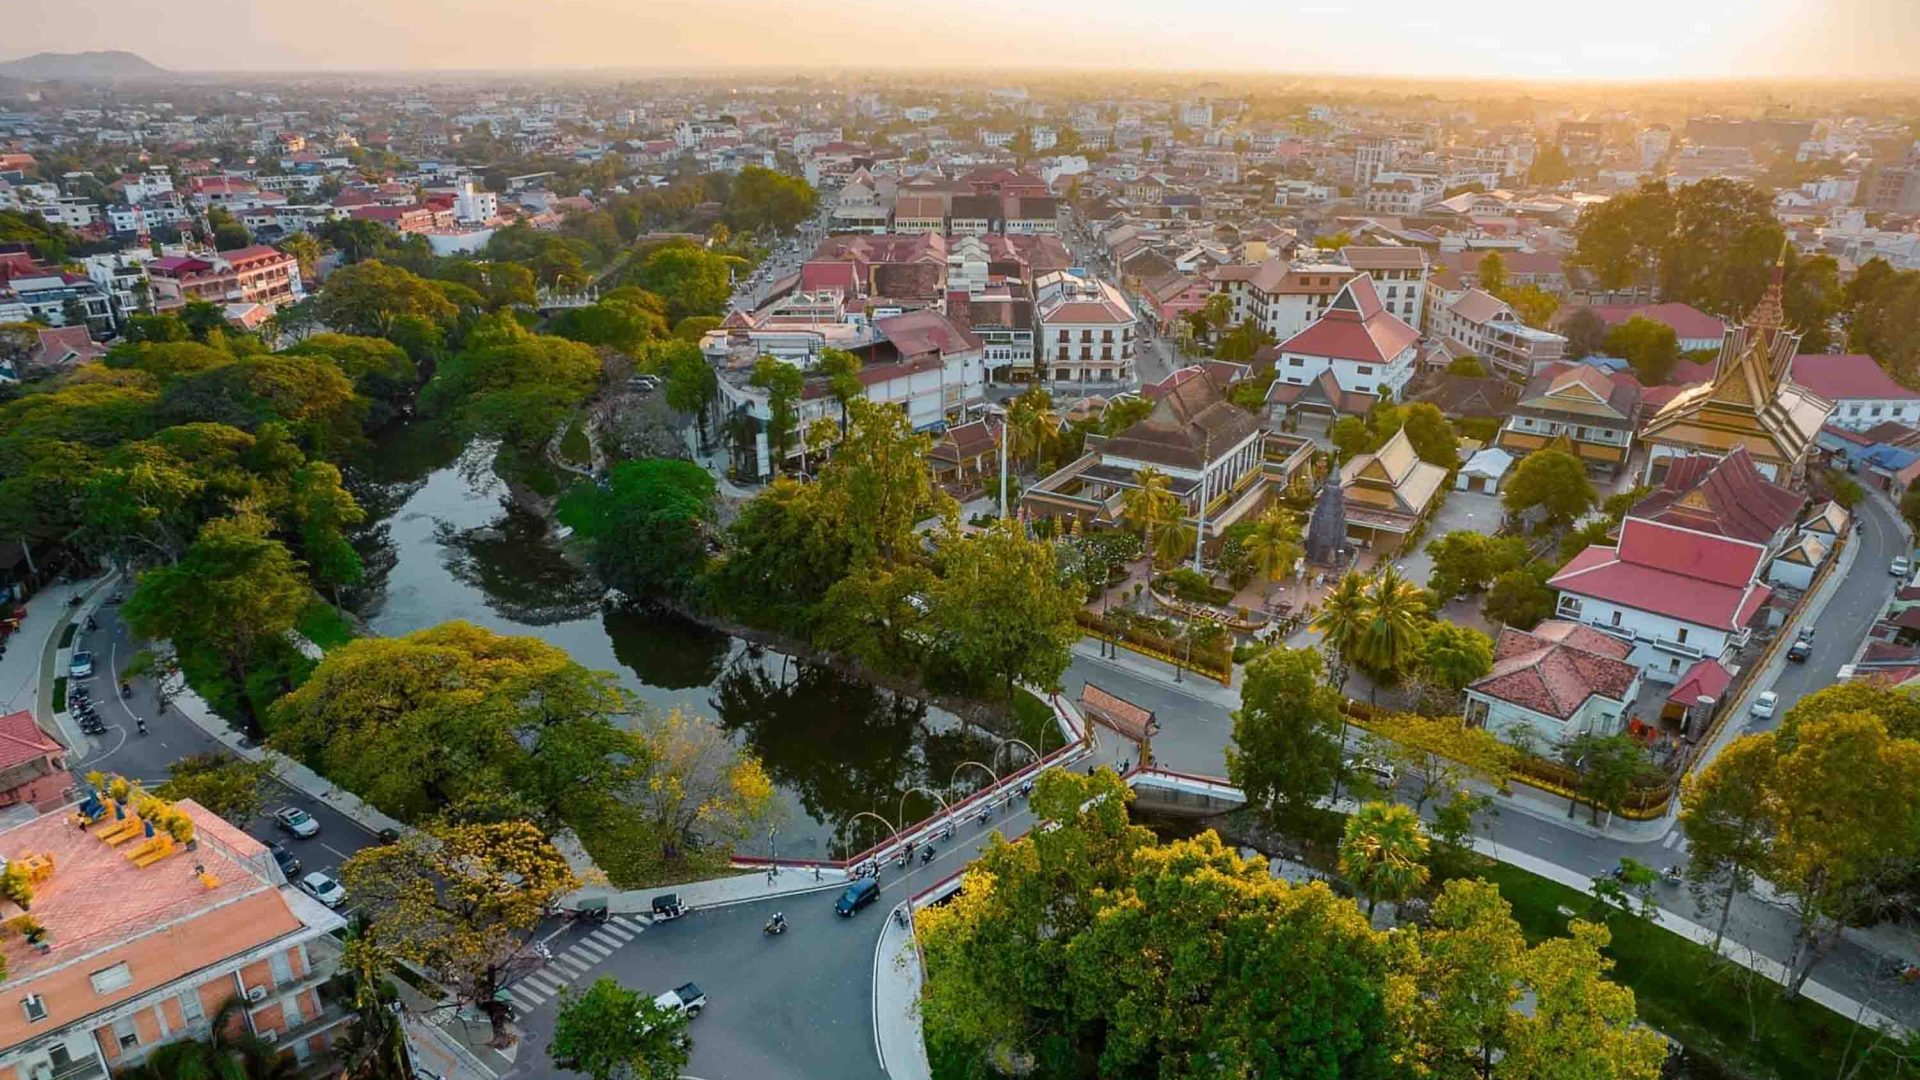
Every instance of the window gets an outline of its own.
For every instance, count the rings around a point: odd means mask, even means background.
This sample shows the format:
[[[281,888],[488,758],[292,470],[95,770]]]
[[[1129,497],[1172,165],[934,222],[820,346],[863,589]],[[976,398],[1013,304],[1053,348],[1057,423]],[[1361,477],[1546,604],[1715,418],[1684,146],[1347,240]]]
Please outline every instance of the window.
[[[1564,594],[1560,597],[1559,608],[1561,613],[1578,617],[1581,613],[1581,599],[1575,596]]]
[[[270,968],[275,986],[281,986],[293,981],[292,967],[285,952],[276,952],[269,957]]]
[[[1689,632],[1688,629],[1683,627],[1678,629],[1677,634],[1676,641],[1683,644],[1687,642]]]
[[[1622,622],[1622,613],[1618,610],[1611,612],[1611,625],[1615,627],[1620,627]]]
[[[26,1016],[30,1023],[36,1023],[46,1020],[48,1015],[43,999],[38,994],[29,994],[21,1001]]]
[[[129,965],[124,962],[91,974],[90,979],[96,994],[108,994],[124,988],[133,982]]]
[[[132,1017],[126,1017],[114,1022],[113,1029],[119,1045],[122,1050],[133,1048],[139,1046],[139,1036],[137,1027]]]
[[[1303,367],[1304,363],[1303,358],[1297,357],[1288,357],[1288,363],[1290,367]]]
[[[1369,365],[1357,365],[1356,370],[1356,374],[1362,376],[1370,376],[1373,372],[1373,368]]]
[[[202,1023],[205,1019],[203,1005],[197,990],[183,991],[179,996],[180,1005],[184,1021],[190,1026]]]

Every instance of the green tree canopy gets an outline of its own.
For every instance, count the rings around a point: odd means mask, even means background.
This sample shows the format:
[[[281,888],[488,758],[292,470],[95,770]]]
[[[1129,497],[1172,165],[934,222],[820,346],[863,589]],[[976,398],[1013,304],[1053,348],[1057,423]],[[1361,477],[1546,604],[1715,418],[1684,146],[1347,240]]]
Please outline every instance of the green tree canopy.
[[[1574,456],[1559,450],[1543,449],[1526,455],[1503,492],[1503,504],[1508,512],[1517,515],[1539,507],[1549,522],[1564,525],[1588,511],[1597,502],[1597,492],[1580,461]]]
[[[581,484],[569,492],[559,505],[558,518],[591,544],[591,561],[602,581],[631,595],[678,594],[693,583],[703,567],[706,531],[712,523],[717,487],[711,475],[698,465],[679,459],[640,459],[615,465],[605,485]]]
[[[1330,793],[1341,766],[1341,696],[1326,683],[1323,660],[1315,649],[1279,649],[1263,652],[1245,667],[1241,708],[1233,712],[1233,742],[1226,752],[1228,776],[1250,801],[1277,822],[1296,822],[1324,795]]]

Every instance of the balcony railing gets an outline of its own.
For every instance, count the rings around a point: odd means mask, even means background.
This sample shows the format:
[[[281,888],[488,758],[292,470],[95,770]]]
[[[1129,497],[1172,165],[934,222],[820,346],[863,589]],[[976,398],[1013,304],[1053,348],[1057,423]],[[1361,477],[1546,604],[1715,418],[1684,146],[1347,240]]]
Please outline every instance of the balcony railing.
[[[99,1080],[107,1075],[106,1067],[97,1054],[90,1054],[83,1058],[72,1061],[54,1070],[51,1074],[50,1080]]]

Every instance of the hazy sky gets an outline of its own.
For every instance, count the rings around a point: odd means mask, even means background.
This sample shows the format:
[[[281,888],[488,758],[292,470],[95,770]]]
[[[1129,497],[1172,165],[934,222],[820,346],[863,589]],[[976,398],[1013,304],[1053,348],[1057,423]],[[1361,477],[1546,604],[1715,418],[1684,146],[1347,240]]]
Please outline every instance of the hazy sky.
[[[777,66],[1105,67],[1367,73],[1389,75],[1549,78],[1811,77],[1920,76],[1920,0],[1428,0],[953,0],[941,4],[888,0],[148,0],[0,0],[0,59],[45,50],[126,49],[178,70],[338,70]]]

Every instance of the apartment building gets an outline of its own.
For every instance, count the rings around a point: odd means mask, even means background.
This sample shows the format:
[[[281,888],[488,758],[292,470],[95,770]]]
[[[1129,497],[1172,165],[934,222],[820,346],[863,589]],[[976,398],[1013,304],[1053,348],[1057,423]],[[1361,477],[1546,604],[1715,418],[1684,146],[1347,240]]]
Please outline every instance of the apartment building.
[[[1234,265],[1219,267],[1213,273],[1216,291],[1223,291],[1233,300],[1233,323],[1254,321],[1280,342],[1290,339],[1322,315],[1347,281],[1355,276],[1354,270],[1327,257],[1326,261],[1295,264],[1281,258],[1273,258],[1254,266]]]
[[[213,255],[169,256],[151,260],[145,265],[152,285],[153,305],[159,311],[181,306],[192,299],[222,304],[257,303],[272,308],[299,300],[305,295],[296,259],[269,246],[255,245]]]
[[[1340,249],[1339,257],[1348,267],[1371,278],[1383,307],[1416,330],[1424,329],[1427,284],[1429,265],[1426,252],[1418,247],[1349,245]]]
[[[1428,308],[1427,332],[1445,339],[1464,354],[1478,356],[1491,373],[1525,383],[1545,365],[1562,360],[1567,339],[1560,335],[1527,326],[1510,305],[1479,289],[1448,290],[1436,288],[1427,292]]]
[[[339,915],[288,885],[265,846],[190,800],[176,803],[161,813],[89,794],[85,801],[0,832],[0,850],[34,882],[30,915],[8,901],[0,950],[7,957],[0,1009],[0,1080],[97,1080],[138,1065],[158,1046],[178,1039],[207,1036],[211,1019],[228,999],[239,998],[247,1030],[284,1048],[302,1065],[325,1051],[353,1016],[351,1010],[321,999],[317,990],[337,969]]]
[[[1036,314],[1040,326],[1036,362],[1043,374],[1060,383],[1131,383],[1134,377],[1134,312],[1118,289],[1108,282],[1077,277],[1061,270],[1038,275],[1034,283]]]

